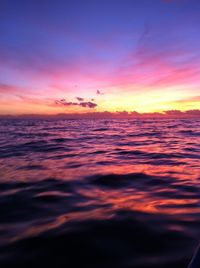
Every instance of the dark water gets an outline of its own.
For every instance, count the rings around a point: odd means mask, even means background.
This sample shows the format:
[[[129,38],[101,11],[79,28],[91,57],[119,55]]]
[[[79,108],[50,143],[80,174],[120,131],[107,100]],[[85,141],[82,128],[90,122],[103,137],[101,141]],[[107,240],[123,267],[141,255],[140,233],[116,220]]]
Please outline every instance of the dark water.
[[[5,120],[0,123],[0,267],[61,267],[126,268],[130,267],[143,268],[173,268],[186,267],[200,239],[200,120],[63,120],[58,121],[30,120]]]

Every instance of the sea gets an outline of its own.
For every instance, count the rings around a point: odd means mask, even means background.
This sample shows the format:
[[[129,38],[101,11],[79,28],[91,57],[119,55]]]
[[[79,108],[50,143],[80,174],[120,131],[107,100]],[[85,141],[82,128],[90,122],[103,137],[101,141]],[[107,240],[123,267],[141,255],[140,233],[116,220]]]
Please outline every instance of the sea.
[[[0,267],[5,268],[75,267],[98,268],[187,268],[194,252],[200,241],[200,119],[88,119],[70,120],[48,119],[29,119],[12,118],[0,120]]]

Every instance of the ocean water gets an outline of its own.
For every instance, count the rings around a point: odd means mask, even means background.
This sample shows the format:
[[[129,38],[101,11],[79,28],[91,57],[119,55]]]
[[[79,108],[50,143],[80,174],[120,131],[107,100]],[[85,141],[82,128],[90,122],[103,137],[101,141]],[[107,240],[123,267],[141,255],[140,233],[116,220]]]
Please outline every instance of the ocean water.
[[[19,267],[49,267],[126,268],[130,267],[141,268],[186,268],[200,240],[200,120],[151,120],[35,120],[10,119],[0,121],[0,267],[4,268]]]

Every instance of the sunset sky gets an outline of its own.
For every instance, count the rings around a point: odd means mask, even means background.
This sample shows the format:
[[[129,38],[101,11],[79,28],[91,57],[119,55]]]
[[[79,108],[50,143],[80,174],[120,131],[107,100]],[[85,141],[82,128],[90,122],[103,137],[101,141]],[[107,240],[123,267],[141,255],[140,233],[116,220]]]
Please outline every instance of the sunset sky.
[[[159,112],[170,110],[187,110],[200,109],[200,0],[194,0],[62,0],[0,0],[0,114],[45,114],[99,112],[107,111],[114,112],[118,111]]]

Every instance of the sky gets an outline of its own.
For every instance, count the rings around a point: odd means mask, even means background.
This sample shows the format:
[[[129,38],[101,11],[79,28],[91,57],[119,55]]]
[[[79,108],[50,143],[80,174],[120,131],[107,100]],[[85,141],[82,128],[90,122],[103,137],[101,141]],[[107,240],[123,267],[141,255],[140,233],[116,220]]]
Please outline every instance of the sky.
[[[200,0],[194,0],[37,0],[0,0],[0,115],[11,114],[51,114],[66,113],[123,112],[121,111],[144,113],[161,112],[171,110],[178,110],[183,111],[200,109]]]

